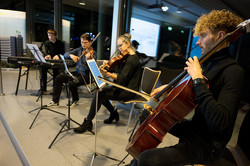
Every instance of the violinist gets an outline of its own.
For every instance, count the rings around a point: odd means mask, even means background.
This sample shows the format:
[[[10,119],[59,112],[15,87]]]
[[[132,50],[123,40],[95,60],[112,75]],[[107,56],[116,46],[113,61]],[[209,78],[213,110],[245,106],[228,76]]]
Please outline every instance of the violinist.
[[[230,42],[226,41],[205,61],[202,68],[196,56],[188,58],[185,69],[191,77],[193,82],[193,88],[197,105],[193,117],[189,120],[183,120],[171,128],[170,133],[179,138],[179,143],[169,147],[159,148],[155,148],[142,152],[139,156],[138,162],[134,161],[129,165],[150,166],[169,166],[201,164],[212,164],[221,157],[224,150],[231,137],[237,115],[243,83],[243,70],[230,56],[228,47]],[[225,10],[213,10],[208,14],[204,14],[198,19],[194,29],[194,35],[200,36],[196,44],[200,47],[203,55],[217,43],[220,40],[224,38],[226,34],[235,30],[238,24],[242,22],[242,19],[230,12]],[[164,87],[161,87],[153,91],[152,95],[154,95],[161,91]],[[209,84],[209,88],[206,84],[203,76],[205,76]]]
[[[119,64],[114,61],[114,59],[119,61],[120,59],[116,57],[112,58],[109,62],[104,61],[103,66],[100,66],[101,72],[105,75],[114,80],[118,84],[134,90],[138,91],[140,82],[140,64],[139,59],[132,47],[130,39],[132,37],[128,34],[125,34],[118,37],[117,44],[121,55],[117,56],[120,57],[126,56]],[[98,92],[98,98],[97,109],[98,111],[103,104],[110,113],[109,118],[105,119],[104,122],[106,124],[111,124],[115,120],[116,122],[119,121],[119,115],[112,105],[109,100],[127,101],[133,98],[136,94],[111,86],[105,86],[102,90]],[[89,112],[87,116],[79,127],[74,129],[74,133],[83,133],[87,131],[92,131],[93,126],[92,121],[94,119],[96,112],[96,93],[93,97]],[[113,66],[110,62],[118,64],[112,68],[109,67]],[[108,71],[107,69],[105,66],[108,66]],[[119,70],[115,70],[115,68]]]
[[[59,104],[59,100],[62,89],[63,83],[65,83],[69,82],[69,89],[72,95],[72,99],[70,105],[71,107],[76,106],[78,101],[79,101],[79,97],[77,89],[78,86],[83,85],[90,82],[89,77],[89,69],[86,63],[86,60],[94,58],[96,58],[96,53],[90,45],[91,45],[91,37],[89,34],[85,33],[80,36],[81,43],[81,47],[75,49],[71,51],[64,54],[65,59],[72,59],[76,64],[76,71],[71,73],[75,76],[76,79],[72,79],[67,73],[65,74],[58,75],[56,78],[55,86],[53,90],[53,96],[52,101],[51,101],[46,105],[49,106],[58,106]]]

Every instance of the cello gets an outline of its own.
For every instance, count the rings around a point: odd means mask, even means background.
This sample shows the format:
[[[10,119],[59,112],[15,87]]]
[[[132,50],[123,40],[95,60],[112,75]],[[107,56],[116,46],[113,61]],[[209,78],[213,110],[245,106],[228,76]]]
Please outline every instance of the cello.
[[[135,158],[138,159],[140,154],[144,151],[149,149],[156,148],[162,141],[164,137],[167,133],[174,125],[178,123],[189,113],[197,106],[195,99],[195,94],[193,90],[193,83],[191,77],[187,73],[187,71],[183,71],[183,72],[170,82],[166,88],[165,88],[154,97],[155,100],[159,100],[160,97],[167,92],[168,92],[167,96],[163,99],[142,124],[139,128],[131,138],[125,149],[127,152]],[[237,27],[237,29],[230,33],[227,33],[224,38],[219,41],[210,49],[202,56],[199,59],[200,64],[204,63],[209,57],[215,53],[218,48],[222,46],[226,42],[233,42],[237,40],[244,32],[250,32],[250,20],[246,20]]]

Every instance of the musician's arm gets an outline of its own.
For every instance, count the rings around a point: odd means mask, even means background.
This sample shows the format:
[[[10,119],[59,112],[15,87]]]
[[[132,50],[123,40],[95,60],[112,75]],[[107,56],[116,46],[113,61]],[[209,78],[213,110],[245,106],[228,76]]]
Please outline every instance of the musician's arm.
[[[168,84],[164,84],[166,85],[163,85],[153,90],[153,91],[150,95],[150,96],[154,96],[155,95],[161,91],[168,86]]]

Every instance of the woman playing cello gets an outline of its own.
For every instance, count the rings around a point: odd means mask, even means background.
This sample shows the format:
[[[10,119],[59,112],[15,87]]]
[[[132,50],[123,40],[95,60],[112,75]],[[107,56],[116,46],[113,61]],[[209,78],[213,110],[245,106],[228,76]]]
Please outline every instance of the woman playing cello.
[[[191,120],[183,120],[172,127],[169,132],[179,138],[179,143],[173,146],[161,148],[155,148],[143,151],[138,158],[138,162],[134,161],[131,165],[148,166],[175,166],[197,164],[210,164],[217,160],[222,154],[231,137],[237,114],[243,82],[243,71],[230,56],[228,48],[229,42],[227,41],[215,49],[211,56],[207,60],[204,64],[203,71],[197,58],[198,57],[189,58],[184,69],[188,72],[193,82],[193,88],[197,105],[194,115]],[[209,51],[219,41],[224,38],[226,34],[235,30],[238,24],[242,22],[242,19],[228,11],[223,10],[219,11],[212,11],[208,14],[203,15],[198,19],[194,30],[194,34],[200,37],[196,44],[200,47],[203,55]],[[158,93],[164,87],[162,87],[153,91],[152,95]],[[203,75],[208,79],[209,85],[209,89],[205,82]]]
[[[111,78],[118,84],[129,88],[138,91],[140,82],[140,64],[138,56],[135,53],[131,45],[130,37],[132,37],[128,34],[124,34],[119,37],[117,41],[118,48],[122,55],[119,56],[126,56],[126,58],[122,59],[121,63],[116,65],[116,73],[114,69],[109,67],[113,65],[110,63],[104,62],[103,66],[100,67],[102,73],[107,76]],[[118,113],[111,104],[109,100],[113,100],[124,101],[131,99],[136,95],[132,93],[112,86],[107,86],[102,89],[102,91],[98,92],[98,98],[97,109],[98,111],[102,104],[107,108],[110,113],[109,119],[104,120],[104,123],[109,124],[114,120],[119,122],[119,115]],[[95,94],[92,101],[89,112],[86,118],[84,118],[84,122],[77,128],[73,129],[75,133],[83,133],[86,131],[92,131],[93,126],[92,121],[94,119],[96,111],[96,94]],[[111,58],[110,62],[113,60]],[[117,62],[112,62],[115,63]]]

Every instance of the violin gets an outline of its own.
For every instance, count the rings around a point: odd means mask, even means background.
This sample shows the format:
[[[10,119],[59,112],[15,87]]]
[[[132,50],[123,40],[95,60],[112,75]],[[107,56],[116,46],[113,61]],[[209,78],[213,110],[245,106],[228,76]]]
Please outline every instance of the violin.
[[[115,66],[121,64],[124,60],[128,58],[129,55],[127,50],[123,52],[120,54],[120,55],[110,59],[109,62],[102,66],[100,67],[103,69],[109,70]]]
[[[92,47],[91,46],[86,49],[82,51],[82,55],[80,56],[84,55],[85,57],[89,52],[90,54],[91,60],[93,57],[94,51]]]
[[[87,49],[83,50],[81,55],[78,59],[78,60],[81,59],[81,58],[83,55],[86,56],[88,52],[89,53],[91,54],[91,58],[93,58],[93,54],[94,52],[92,47],[91,46],[93,43],[97,38],[100,34],[101,33],[100,31],[91,43],[89,47]]]

